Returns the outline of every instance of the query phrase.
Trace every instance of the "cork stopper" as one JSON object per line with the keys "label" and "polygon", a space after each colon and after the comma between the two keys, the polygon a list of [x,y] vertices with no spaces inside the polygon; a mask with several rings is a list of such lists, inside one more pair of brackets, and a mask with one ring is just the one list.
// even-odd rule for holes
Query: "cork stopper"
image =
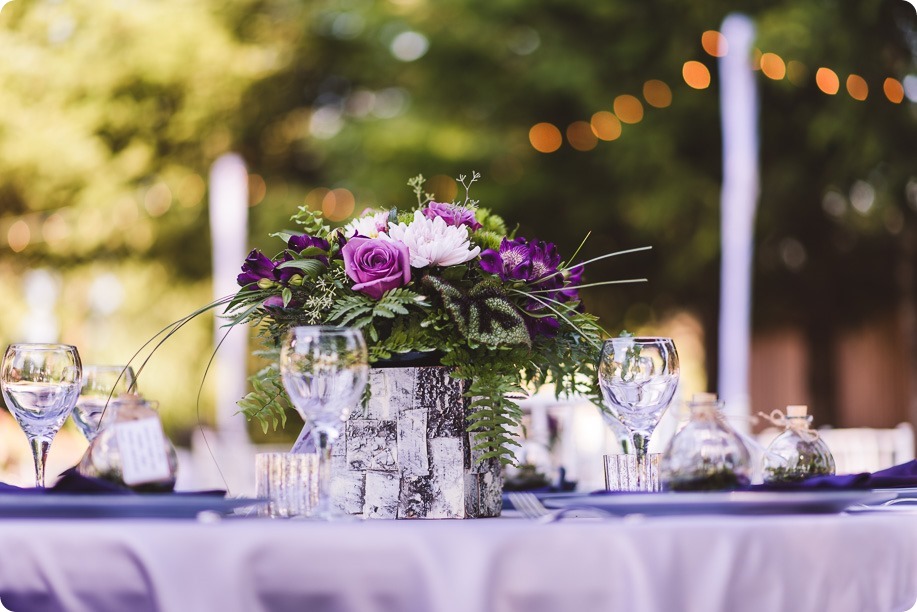
{"label": "cork stopper", "polygon": [[786,408],[786,418],[803,418],[807,416],[808,410],[807,405],[788,405]]}
{"label": "cork stopper", "polygon": [[716,393],[694,393],[692,397],[692,403],[716,403],[718,398]]}

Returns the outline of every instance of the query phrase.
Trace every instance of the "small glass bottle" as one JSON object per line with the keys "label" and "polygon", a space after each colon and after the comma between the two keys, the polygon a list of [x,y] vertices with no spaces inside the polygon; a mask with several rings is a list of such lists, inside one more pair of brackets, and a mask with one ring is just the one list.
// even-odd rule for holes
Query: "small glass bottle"
{"label": "small glass bottle", "polygon": [[739,434],[730,426],[721,413],[722,404],[715,394],[702,393],[694,395],[688,406],[690,410],[690,420],[672,439],[664,452],[660,465],[660,478],[663,490],[670,491],[725,491],[743,488],[749,485],[751,480],[751,463],[749,450]]}
{"label": "small glass bottle", "polygon": [[775,425],[784,427],[784,431],[775,438],[768,447],[764,457],[763,479],[765,483],[798,482],[813,476],[833,475],[835,471],[835,461],[826,443],[819,437],[818,432],[810,428],[811,419],[806,405],[788,405],[785,415],[776,410],[770,415],[760,414]]}
{"label": "small glass bottle", "polygon": [[[117,402],[112,402],[100,426],[100,430],[90,445],[77,467],[78,473],[84,476],[107,480],[139,492],[170,492],[174,489],[178,465],[176,449],[161,430],[156,402],[146,401],[138,395],[123,394]],[[147,453],[155,453],[164,469],[158,475],[136,482],[127,482],[119,443],[123,439],[118,434],[118,425],[138,421],[150,422],[156,420],[156,430],[161,442],[148,448]],[[153,444],[152,440],[146,439],[145,444]]]}

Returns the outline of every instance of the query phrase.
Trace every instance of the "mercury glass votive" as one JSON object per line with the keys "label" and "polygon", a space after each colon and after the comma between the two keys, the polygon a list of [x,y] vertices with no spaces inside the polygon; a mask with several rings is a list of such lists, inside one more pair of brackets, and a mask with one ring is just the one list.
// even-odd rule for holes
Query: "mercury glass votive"
{"label": "mercury glass votive", "polygon": [[646,460],[642,463],[643,469],[639,469],[641,465],[636,455],[624,454],[610,454],[604,456],[606,491],[648,491],[652,492],[660,490],[659,471],[660,453],[651,453],[646,455]]}

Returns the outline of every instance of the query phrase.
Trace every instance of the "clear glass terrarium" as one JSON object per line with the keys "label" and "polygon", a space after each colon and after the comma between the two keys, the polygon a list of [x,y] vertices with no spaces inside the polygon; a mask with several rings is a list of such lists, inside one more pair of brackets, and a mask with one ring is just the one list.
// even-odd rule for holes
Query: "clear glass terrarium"
{"label": "clear glass terrarium", "polygon": [[785,415],[777,411],[764,417],[776,425],[784,427],[784,431],[775,438],[768,447],[764,459],[763,479],[765,483],[798,482],[814,476],[834,475],[835,471],[835,462],[829,447],[810,426],[812,417],[808,415],[807,405],[789,405]]}
{"label": "clear glass terrarium", "polygon": [[659,470],[662,489],[668,491],[720,491],[740,489],[749,485],[751,481],[751,462],[749,450],[739,434],[730,426],[721,413],[722,404],[714,394],[695,394],[688,406],[690,410],[690,421],[671,440],[662,457]]}

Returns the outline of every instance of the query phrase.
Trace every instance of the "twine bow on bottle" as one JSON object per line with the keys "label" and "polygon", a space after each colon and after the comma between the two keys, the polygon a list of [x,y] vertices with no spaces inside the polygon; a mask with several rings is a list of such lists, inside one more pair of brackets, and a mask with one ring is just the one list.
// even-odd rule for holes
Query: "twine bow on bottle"
{"label": "twine bow on bottle", "polygon": [[760,411],[758,415],[779,428],[794,430],[799,436],[808,442],[812,442],[817,441],[820,437],[817,431],[810,428],[808,419],[804,417],[796,417],[790,418],[778,409],[774,409],[769,415]]}

